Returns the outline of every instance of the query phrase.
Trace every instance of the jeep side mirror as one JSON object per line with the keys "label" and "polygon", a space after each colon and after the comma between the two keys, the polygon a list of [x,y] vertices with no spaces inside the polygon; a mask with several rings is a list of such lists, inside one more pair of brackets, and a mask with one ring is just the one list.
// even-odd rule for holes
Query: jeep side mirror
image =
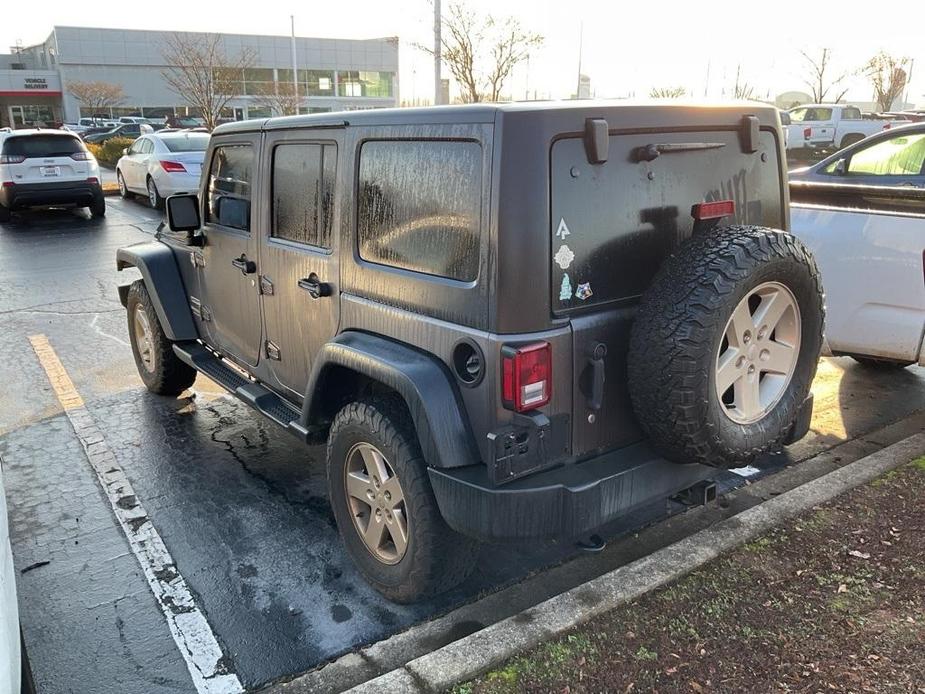
{"label": "jeep side mirror", "polygon": [[198,197],[194,194],[176,194],[168,197],[166,201],[167,220],[170,231],[181,232],[192,232],[200,228],[201,224]]}
{"label": "jeep side mirror", "polygon": [[847,171],[847,164],[845,158],[838,160],[835,165],[833,172],[835,175],[842,176],[846,175]]}

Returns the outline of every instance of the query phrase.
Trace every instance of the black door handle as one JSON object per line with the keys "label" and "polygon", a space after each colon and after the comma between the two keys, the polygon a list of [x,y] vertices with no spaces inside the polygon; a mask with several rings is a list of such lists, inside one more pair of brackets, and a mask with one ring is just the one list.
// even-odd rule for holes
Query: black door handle
{"label": "black door handle", "polygon": [[595,411],[599,411],[602,406],[606,378],[604,357],[605,359],[607,352],[606,344],[601,343],[597,343],[592,349],[589,361],[592,370],[591,395],[588,401],[589,408]]}
{"label": "black door handle", "polygon": [[245,254],[242,253],[240,257],[232,260],[232,265],[241,271],[244,275],[256,273],[256,262],[247,259]]}
{"label": "black door handle", "polygon": [[298,286],[302,289],[306,290],[313,299],[330,296],[332,292],[331,285],[321,281],[316,273],[312,273],[306,278],[298,280]]}

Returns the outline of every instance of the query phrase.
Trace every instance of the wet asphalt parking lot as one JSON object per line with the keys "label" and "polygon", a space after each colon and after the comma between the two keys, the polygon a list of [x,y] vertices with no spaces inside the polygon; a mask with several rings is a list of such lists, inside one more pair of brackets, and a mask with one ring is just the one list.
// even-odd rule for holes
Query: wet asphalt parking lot
{"label": "wet asphalt parking lot", "polygon": [[[94,221],[83,211],[49,210],[22,215],[0,228],[0,456],[8,500],[23,631],[39,692],[190,692],[196,689],[162,612],[28,338],[45,335],[173,558],[224,653],[222,668],[249,690],[305,672],[339,656],[450,611],[530,575],[541,581],[546,567],[574,561],[574,546],[485,546],[473,577],[450,594],[413,606],[390,605],[365,585],[343,555],[326,498],[321,450],[305,448],[200,375],[193,390],[176,400],[147,394],[136,374],[116,285],[127,278],[114,269],[117,247],[151,238],[161,217],[141,203],[110,198],[106,220]],[[812,434],[789,452],[763,462],[770,471],[881,428],[925,408],[924,370],[915,368],[892,374],[867,372],[846,359],[824,359],[814,388],[817,402]],[[662,503],[606,530],[611,538],[661,519],[667,510]],[[744,484],[745,477],[723,472],[721,489]]]}

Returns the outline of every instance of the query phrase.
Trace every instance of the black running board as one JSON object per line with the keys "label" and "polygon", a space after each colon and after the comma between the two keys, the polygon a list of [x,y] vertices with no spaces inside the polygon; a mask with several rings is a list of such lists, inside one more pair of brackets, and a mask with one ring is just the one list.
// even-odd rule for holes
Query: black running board
{"label": "black running board", "polygon": [[248,378],[227,364],[218,356],[197,342],[174,343],[173,349],[177,356],[188,365],[207,376],[253,408],[303,441],[308,440],[308,432],[299,422],[301,414],[299,410],[275,393],[259,383]]}

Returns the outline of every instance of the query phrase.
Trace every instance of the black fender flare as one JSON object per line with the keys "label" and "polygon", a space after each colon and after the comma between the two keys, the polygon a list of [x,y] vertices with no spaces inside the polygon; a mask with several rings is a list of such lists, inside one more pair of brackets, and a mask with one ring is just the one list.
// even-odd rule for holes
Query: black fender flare
{"label": "black fender flare", "polygon": [[[159,321],[167,337],[173,341],[196,340],[198,334],[191,312],[186,292],[174,254],[168,246],[155,240],[120,248],[116,252],[117,270],[121,271],[127,267],[134,267],[139,270],[146,286]],[[119,286],[120,301],[125,307],[127,300],[128,286]]]}
{"label": "black fender flare", "polygon": [[430,467],[453,468],[478,463],[480,458],[459,394],[445,365],[431,356],[402,343],[381,336],[355,331],[347,331],[338,335],[322,347],[314,362],[307,389],[300,424],[308,430],[321,421],[324,404],[326,379],[340,369],[347,369],[390,388],[403,398],[410,412],[425,459]]}

